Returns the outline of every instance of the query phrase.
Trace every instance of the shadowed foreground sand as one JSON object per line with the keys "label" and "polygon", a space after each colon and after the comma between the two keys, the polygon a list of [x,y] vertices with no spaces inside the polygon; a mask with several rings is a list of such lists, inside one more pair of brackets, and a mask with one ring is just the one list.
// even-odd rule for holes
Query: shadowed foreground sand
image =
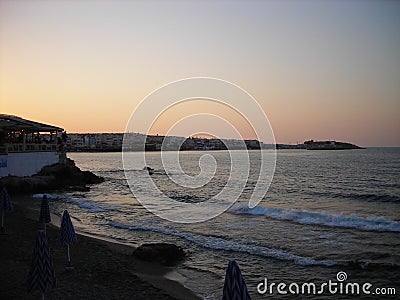
{"label": "shadowed foreground sand", "polygon": [[[146,263],[132,257],[129,253],[132,248],[110,243],[85,236],[79,235],[77,244],[71,246],[71,259],[75,269],[71,271],[66,271],[67,260],[66,247],[57,246],[56,241],[58,228],[48,225],[47,232],[57,279],[57,288],[46,290],[45,299],[195,299],[200,299],[178,283],[164,278],[165,268],[157,265]],[[37,212],[24,209],[19,205],[14,204],[14,212],[5,214],[5,225],[6,235],[0,235],[0,299],[42,299],[39,291],[27,293],[26,282],[31,262],[37,231],[43,228],[39,222],[34,220]]]}

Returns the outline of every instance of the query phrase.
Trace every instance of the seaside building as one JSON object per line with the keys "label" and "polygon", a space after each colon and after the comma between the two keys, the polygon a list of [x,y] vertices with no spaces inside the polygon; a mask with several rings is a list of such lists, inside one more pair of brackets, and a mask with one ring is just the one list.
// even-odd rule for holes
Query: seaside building
{"label": "seaside building", "polygon": [[67,150],[70,151],[76,151],[79,149],[85,148],[84,147],[85,145],[84,140],[84,136],[80,134],[68,134],[67,143]]}
{"label": "seaside building", "polygon": [[121,151],[122,147],[122,143],[124,134],[122,133],[74,133],[68,134],[67,143],[67,151]]}
{"label": "seaside building", "polygon": [[121,150],[123,141],[123,136],[125,136],[121,133],[104,133],[102,134],[101,135],[101,142],[102,148],[111,149],[117,149]]}
{"label": "seaside building", "polygon": [[126,133],[124,136],[123,134],[124,151],[144,151],[143,146],[146,142],[146,140],[147,136],[143,134],[137,133]]}
{"label": "seaside building", "polygon": [[181,146],[185,141],[186,140],[184,137],[172,136],[165,136],[164,140],[163,141],[162,150],[169,151],[178,151],[181,147]]}
{"label": "seaside building", "polygon": [[39,172],[44,166],[64,162],[66,158],[64,145],[66,140],[66,135],[62,128],[28,120],[16,116],[0,114],[0,177],[12,175],[15,176],[30,176]]}

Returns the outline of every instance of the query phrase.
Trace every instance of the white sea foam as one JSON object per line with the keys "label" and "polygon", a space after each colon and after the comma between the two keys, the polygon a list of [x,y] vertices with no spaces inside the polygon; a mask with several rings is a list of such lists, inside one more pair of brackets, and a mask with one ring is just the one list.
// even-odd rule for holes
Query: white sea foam
{"label": "white sea foam", "polygon": [[65,198],[61,195],[55,194],[35,194],[31,196],[36,199],[42,199],[44,195],[46,195],[48,199],[58,199]]}
{"label": "white sea foam", "polygon": [[178,231],[170,228],[164,227],[140,225],[128,225],[110,221],[108,224],[113,227],[131,230],[148,231],[179,237],[205,248],[216,250],[222,250],[239,252],[282,260],[291,261],[299,265],[307,266],[310,265],[315,265],[332,266],[338,263],[331,261],[319,261],[312,258],[304,257],[300,256],[277,249],[247,243],[235,240],[229,240],[218,237],[208,236],[192,233]]}
{"label": "white sea foam", "polygon": [[115,209],[114,205],[104,203],[100,203],[84,199],[82,195],[73,195],[73,196],[54,194],[34,194],[32,197],[36,199],[42,199],[43,195],[47,195],[48,200],[49,199],[65,199],[65,202],[68,203],[74,204],[86,210],[91,213],[103,212]]}
{"label": "white sea foam", "polygon": [[88,200],[82,199],[83,198],[75,199],[71,198],[66,200],[67,203],[71,203],[76,205],[87,210],[88,212],[92,213],[105,212],[110,210],[115,209],[115,206],[110,204],[96,202]]}
{"label": "white sea foam", "polygon": [[354,228],[362,230],[379,231],[387,231],[400,232],[400,222],[383,218],[384,217],[377,217],[365,218],[354,215],[347,216],[342,214],[333,214],[321,212],[322,213],[298,210],[276,208],[257,206],[250,209],[247,204],[242,203],[238,203],[229,209],[229,213],[238,214],[264,216],[275,219],[295,222],[296,223],[304,224],[321,225],[333,227],[339,227]]}

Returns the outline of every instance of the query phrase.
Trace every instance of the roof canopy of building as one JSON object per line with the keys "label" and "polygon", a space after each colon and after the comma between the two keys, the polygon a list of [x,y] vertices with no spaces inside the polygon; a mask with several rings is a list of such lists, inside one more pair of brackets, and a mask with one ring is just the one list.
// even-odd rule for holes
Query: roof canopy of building
{"label": "roof canopy of building", "polygon": [[11,132],[12,131],[23,131],[27,133],[36,132],[57,132],[64,131],[64,129],[59,127],[37,122],[25,119],[12,115],[0,114],[0,130]]}

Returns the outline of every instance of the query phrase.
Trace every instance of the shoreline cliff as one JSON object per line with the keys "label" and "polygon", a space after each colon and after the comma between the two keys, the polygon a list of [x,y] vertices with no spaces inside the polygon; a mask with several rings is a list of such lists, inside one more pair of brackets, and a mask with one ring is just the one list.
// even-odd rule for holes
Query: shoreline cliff
{"label": "shoreline cliff", "polygon": [[104,178],[96,175],[89,171],[83,171],[79,169],[71,159],[67,159],[65,164],[59,164],[59,163],[43,167],[38,173],[32,176],[23,177],[13,176],[8,176],[0,178],[0,188],[5,186],[10,193],[17,194],[29,194],[59,190],[70,190],[74,191],[76,190],[85,191],[89,190],[88,184],[95,184],[104,182]]}

